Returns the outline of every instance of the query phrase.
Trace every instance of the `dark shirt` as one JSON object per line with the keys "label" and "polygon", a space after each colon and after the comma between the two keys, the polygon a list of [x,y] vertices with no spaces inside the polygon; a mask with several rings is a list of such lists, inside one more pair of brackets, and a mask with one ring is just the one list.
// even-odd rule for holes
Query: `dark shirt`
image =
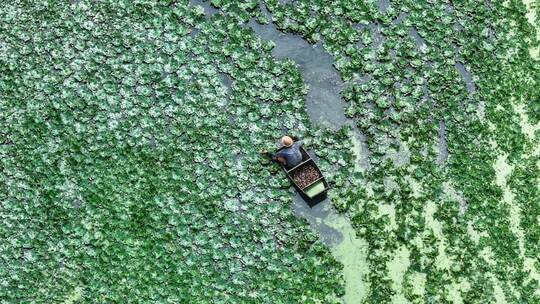
{"label": "dark shirt", "polygon": [[301,141],[295,141],[292,146],[284,149],[276,153],[273,157],[274,161],[275,160],[279,157],[283,157],[287,162],[286,167],[291,168],[301,163],[302,161],[302,154],[300,150],[300,146],[302,146],[303,142]]}

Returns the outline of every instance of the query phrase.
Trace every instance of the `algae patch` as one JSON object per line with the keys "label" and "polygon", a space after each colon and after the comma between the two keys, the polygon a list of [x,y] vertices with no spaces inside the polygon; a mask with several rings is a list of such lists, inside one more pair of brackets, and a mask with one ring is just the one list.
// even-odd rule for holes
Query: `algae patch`
{"label": "algae patch", "polygon": [[446,270],[450,269],[452,262],[450,258],[446,253],[446,246],[447,242],[445,237],[443,233],[442,223],[435,218],[434,219],[434,215],[437,210],[437,206],[435,202],[429,201],[426,205],[424,211],[425,220],[427,226],[431,228],[434,234],[438,241],[438,253],[436,257],[435,264],[437,268],[442,270],[446,269]]}
{"label": "algae patch", "polygon": [[523,258],[525,251],[525,240],[524,233],[520,227],[520,215],[521,211],[519,206],[514,202],[514,195],[510,189],[507,184],[507,179],[512,172],[513,166],[509,165],[506,160],[507,156],[499,156],[495,164],[496,177],[496,181],[497,185],[503,189],[503,201],[509,205],[510,213],[509,220],[510,218],[510,227],[512,231],[516,236],[518,240],[519,244],[519,248],[520,254]]}
{"label": "algae patch", "polygon": [[[538,1],[532,0],[523,0],[523,2],[527,8],[526,18],[534,27],[535,25],[535,21],[537,17],[536,15],[536,11],[534,10],[536,2]],[[532,58],[536,60],[540,59],[540,48],[538,47],[530,47],[529,52]],[[540,28],[539,31],[538,35],[540,39]]]}
{"label": "algae patch", "polygon": [[343,241],[339,244],[331,249],[333,254],[344,266],[343,272],[346,284],[345,287],[346,292],[344,298],[344,303],[359,303],[365,297],[367,290],[367,286],[363,279],[364,275],[368,273],[368,266],[366,263],[367,242],[357,237],[353,228],[348,220],[343,216],[332,212],[325,222],[331,227],[339,231],[343,234]]}
{"label": "algae patch", "polygon": [[333,208],[328,199],[310,209],[298,194],[294,201],[294,210],[297,216],[303,217],[307,219],[310,225],[320,236],[323,242],[329,246],[333,256],[344,265],[343,274],[345,282],[345,294],[341,300],[346,304],[352,304],[361,303],[366,296],[369,287],[364,277],[369,273],[369,268],[366,260],[367,250],[367,242],[363,239],[357,237],[354,229],[351,225],[349,220],[344,214],[340,214]]}
{"label": "algae patch", "polygon": [[408,303],[408,300],[404,297],[403,292],[403,283],[405,274],[410,265],[410,251],[404,246],[402,246],[394,252],[394,256],[392,260],[387,263],[387,267],[389,275],[392,281],[392,287],[396,292],[392,299],[392,303]]}
{"label": "algae patch", "polygon": [[501,285],[500,281],[493,276],[492,275],[492,279],[494,286],[494,294],[496,302],[494,303],[499,304],[504,304],[508,303],[506,300],[504,292],[501,286]]}
{"label": "algae patch", "polygon": [[74,303],[78,301],[82,298],[83,291],[82,287],[78,286],[80,287],[76,287],[73,291],[68,297],[69,298],[65,299],[63,303],[66,304],[70,304]]}

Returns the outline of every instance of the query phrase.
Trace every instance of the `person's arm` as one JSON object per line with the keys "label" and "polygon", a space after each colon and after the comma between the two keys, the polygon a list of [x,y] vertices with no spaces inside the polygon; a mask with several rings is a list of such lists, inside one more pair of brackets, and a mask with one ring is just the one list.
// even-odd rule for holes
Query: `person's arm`
{"label": "person's arm", "polygon": [[273,160],[277,160],[278,157],[283,157],[284,159],[284,156],[283,151],[279,151],[279,152],[273,154],[272,157]]}
{"label": "person's arm", "polygon": [[292,145],[296,148],[298,148],[303,145],[303,140],[299,140],[297,141]]}
{"label": "person's arm", "polygon": [[284,154],[283,151],[278,151],[280,152],[275,153],[272,157],[273,160],[283,164],[285,165],[287,164],[287,160],[285,156],[285,152]]}

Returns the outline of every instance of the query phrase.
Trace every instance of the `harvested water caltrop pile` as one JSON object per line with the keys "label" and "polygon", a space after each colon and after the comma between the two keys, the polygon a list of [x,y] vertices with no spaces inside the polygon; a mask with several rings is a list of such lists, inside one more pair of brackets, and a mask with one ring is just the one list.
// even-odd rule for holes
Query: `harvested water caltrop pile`
{"label": "harvested water caltrop pile", "polygon": [[[540,299],[540,71],[539,50],[540,3],[536,1],[379,1],[342,0],[258,1],[214,0],[207,2],[131,0],[27,1],[13,0],[0,2],[0,289],[0,303],[539,303]],[[358,238],[366,243],[363,275],[354,283],[346,274],[350,270],[303,218],[296,217],[291,204],[296,193],[281,168],[260,155],[259,150],[277,148],[277,139],[285,133],[303,139],[330,184],[331,205],[350,221]],[[276,44],[257,35],[248,24],[273,25],[281,32],[297,36],[329,53],[344,83],[341,92],[347,124],[337,129],[314,124],[306,112],[307,77],[296,62],[271,56]]]}
{"label": "harvested water caltrop pile", "polygon": [[297,169],[290,173],[291,176],[295,183],[302,189],[306,187],[314,182],[320,178],[319,174],[313,166],[309,164],[307,164]]}

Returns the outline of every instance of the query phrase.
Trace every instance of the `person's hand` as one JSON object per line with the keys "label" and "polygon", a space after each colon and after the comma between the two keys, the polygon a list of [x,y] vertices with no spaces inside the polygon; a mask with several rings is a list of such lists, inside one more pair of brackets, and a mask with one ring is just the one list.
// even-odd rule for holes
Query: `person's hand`
{"label": "person's hand", "polygon": [[285,165],[287,165],[287,163],[286,159],[280,156],[278,158],[277,156],[277,161],[282,164]]}
{"label": "person's hand", "polygon": [[266,149],[262,149],[258,152],[261,154],[268,154],[269,153]]}

